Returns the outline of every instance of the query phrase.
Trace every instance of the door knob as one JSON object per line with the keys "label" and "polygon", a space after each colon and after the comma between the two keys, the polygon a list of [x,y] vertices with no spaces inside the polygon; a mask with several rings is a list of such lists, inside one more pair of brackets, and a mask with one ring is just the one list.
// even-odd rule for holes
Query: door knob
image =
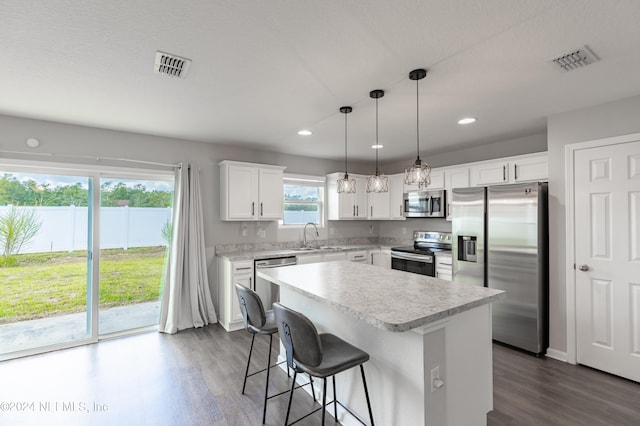
{"label": "door knob", "polygon": [[584,272],[589,270],[589,266],[585,264],[579,266],[579,270]]}

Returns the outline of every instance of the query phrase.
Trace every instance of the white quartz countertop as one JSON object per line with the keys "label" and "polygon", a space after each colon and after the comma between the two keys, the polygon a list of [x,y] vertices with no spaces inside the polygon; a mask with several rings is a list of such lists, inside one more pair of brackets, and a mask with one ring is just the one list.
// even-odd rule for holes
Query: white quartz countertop
{"label": "white quartz countertop", "polygon": [[289,266],[257,271],[257,276],[300,293],[362,320],[375,327],[396,332],[404,332],[500,299],[507,295],[504,291],[442,280],[435,278],[361,263],[345,261],[336,261]]}

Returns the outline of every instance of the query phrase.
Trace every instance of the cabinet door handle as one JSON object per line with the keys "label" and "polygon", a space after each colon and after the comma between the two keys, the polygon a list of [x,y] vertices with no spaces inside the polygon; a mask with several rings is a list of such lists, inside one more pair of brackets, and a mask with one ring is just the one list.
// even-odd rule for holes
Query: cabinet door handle
{"label": "cabinet door handle", "polygon": [[359,205],[357,205],[356,208],[356,216],[360,217],[359,216]]}
{"label": "cabinet door handle", "polygon": [[373,206],[371,206],[370,209],[371,211],[370,216],[373,216]]}
{"label": "cabinet door handle", "polygon": [[252,202],[251,207],[251,215],[253,216],[255,213],[255,202]]}
{"label": "cabinet door handle", "polygon": [[506,166],[503,165],[503,181],[506,181]]}
{"label": "cabinet door handle", "polygon": [[404,216],[403,215],[403,207],[401,204],[399,207],[400,213],[400,217]]}
{"label": "cabinet door handle", "polygon": [[250,289],[255,290],[253,287],[252,278],[253,277],[249,277],[249,288],[252,288]]}
{"label": "cabinet door handle", "polygon": [[518,178],[517,177],[517,164],[514,164],[514,179],[516,182]]}
{"label": "cabinet door handle", "polygon": [[243,270],[249,270],[253,268],[251,267],[239,267],[234,270],[238,271]]}
{"label": "cabinet door handle", "polygon": [[260,206],[260,216],[263,216],[263,204],[261,201]]}
{"label": "cabinet door handle", "polygon": [[356,214],[356,209],[355,211],[356,207],[357,206],[353,205],[353,215],[355,218]]}

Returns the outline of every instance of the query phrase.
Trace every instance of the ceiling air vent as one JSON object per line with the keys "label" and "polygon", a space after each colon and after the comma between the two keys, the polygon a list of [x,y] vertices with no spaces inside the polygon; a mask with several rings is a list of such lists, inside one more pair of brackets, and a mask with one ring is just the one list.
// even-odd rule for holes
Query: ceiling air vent
{"label": "ceiling air vent", "polygon": [[171,76],[172,77],[185,78],[191,63],[191,60],[171,54],[158,51],[156,53],[154,68],[154,72]]}
{"label": "ceiling air vent", "polygon": [[588,65],[599,60],[591,50],[587,46],[573,51],[549,60],[561,70],[566,71],[570,71],[587,66]]}

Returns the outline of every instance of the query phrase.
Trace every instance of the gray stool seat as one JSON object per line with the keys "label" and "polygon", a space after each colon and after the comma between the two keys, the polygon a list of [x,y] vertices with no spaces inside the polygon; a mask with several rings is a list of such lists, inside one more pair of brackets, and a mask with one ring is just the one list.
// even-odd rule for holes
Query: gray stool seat
{"label": "gray stool seat", "polygon": [[[289,426],[288,422],[296,378],[298,373],[307,373],[311,377],[318,377],[323,379],[323,399],[321,407],[291,423],[295,423],[322,409],[322,425],[324,422],[326,409],[328,405],[334,404],[334,416],[337,421],[337,405],[339,404],[359,421],[364,424],[355,414],[337,400],[335,375],[354,367],[360,367],[371,425],[374,425],[372,412],[366,382],[363,365],[370,358],[367,353],[332,334],[328,333],[319,334],[315,326],[306,316],[279,303],[273,304],[280,339],[285,348],[287,363],[294,372],[293,380],[285,421],[285,426]],[[332,378],[334,400],[328,403],[326,401],[328,376]]]}
{"label": "gray stool seat", "polygon": [[299,363],[296,364],[301,371],[309,374],[315,377],[324,378],[329,377],[341,372],[360,365],[369,360],[369,354],[330,333],[319,334],[322,351],[322,360],[320,364],[312,367]]}

